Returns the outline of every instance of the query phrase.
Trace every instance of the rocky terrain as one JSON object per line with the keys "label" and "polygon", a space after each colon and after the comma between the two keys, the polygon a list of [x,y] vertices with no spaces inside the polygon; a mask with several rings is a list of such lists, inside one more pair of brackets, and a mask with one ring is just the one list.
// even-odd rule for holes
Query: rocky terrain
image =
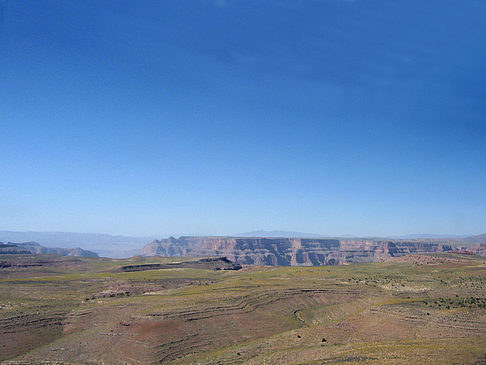
{"label": "rocky terrain", "polygon": [[452,246],[445,244],[417,241],[352,239],[285,238],[239,237],[189,237],[183,236],[178,239],[173,237],[161,240],[156,240],[148,244],[143,248],[142,255],[147,256],[189,257],[210,256],[225,256],[230,260],[240,264],[253,265],[311,266],[348,264],[346,263],[383,261],[393,257],[415,254],[446,252],[452,251]]}
{"label": "rocky terrain", "polygon": [[57,248],[45,247],[36,242],[30,242],[16,243],[8,242],[5,244],[0,242],[0,254],[52,254],[64,256],[87,257],[98,257],[98,255],[94,252],[82,249],[78,247],[74,248]]}
{"label": "rocky terrain", "polygon": [[31,254],[32,252],[23,248],[22,248],[15,244],[9,243],[5,243],[0,242],[0,255],[11,254],[17,255],[22,254]]}
{"label": "rocky terrain", "polygon": [[478,243],[471,245],[471,247],[469,249],[472,253],[483,256],[486,256],[486,243]]}

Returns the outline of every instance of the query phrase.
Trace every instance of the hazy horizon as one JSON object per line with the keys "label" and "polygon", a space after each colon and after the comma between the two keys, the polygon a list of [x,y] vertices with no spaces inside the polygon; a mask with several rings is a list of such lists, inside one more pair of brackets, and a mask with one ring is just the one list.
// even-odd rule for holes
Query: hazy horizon
{"label": "hazy horizon", "polygon": [[294,231],[278,230],[254,230],[246,232],[229,233],[225,234],[182,232],[177,232],[157,234],[135,235],[125,235],[113,233],[101,232],[81,232],[59,231],[35,231],[31,230],[21,231],[0,229],[0,236],[7,233],[18,234],[67,234],[92,236],[105,236],[141,239],[158,239],[171,237],[192,236],[219,236],[236,237],[263,236],[267,235],[278,238],[278,234],[282,234],[282,237],[350,237],[362,238],[371,237],[395,238],[402,237],[406,238],[409,237],[426,238],[430,237],[443,238],[466,237],[481,235],[486,232],[463,234],[441,233],[412,233],[392,234],[387,236],[373,235],[357,235],[345,233],[337,234],[330,234]]}
{"label": "hazy horizon", "polygon": [[0,363],[99,364],[422,364],[486,364],[486,1],[480,0],[41,0],[0,0]]}
{"label": "hazy horizon", "polygon": [[0,129],[0,229],[22,231],[104,232],[133,236],[153,236],[171,232],[228,235],[260,229],[318,233],[327,235],[386,236],[440,232],[453,235],[480,234],[486,232],[486,46],[485,3],[473,0],[454,2],[331,0],[302,2],[290,1],[240,2],[228,0],[158,1],[4,1],[0,1]]}

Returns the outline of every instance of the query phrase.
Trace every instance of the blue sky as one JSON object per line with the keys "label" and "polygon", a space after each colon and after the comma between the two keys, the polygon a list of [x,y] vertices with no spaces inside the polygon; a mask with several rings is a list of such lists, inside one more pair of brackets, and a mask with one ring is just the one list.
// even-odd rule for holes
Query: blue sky
{"label": "blue sky", "polygon": [[417,233],[477,234],[486,232],[486,22],[486,3],[481,0],[452,1],[380,0],[212,0],[118,1],[0,0],[0,230],[72,231],[140,235],[160,235],[171,233],[230,234],[260,229],[299,231],[325,234],[383,235]]}

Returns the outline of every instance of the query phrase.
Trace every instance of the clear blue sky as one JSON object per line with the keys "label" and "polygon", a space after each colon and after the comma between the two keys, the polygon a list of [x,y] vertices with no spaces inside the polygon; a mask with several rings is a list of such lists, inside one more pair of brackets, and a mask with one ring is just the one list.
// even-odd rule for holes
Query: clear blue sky
{"label": "clear blue sky", "polygon": [[49,0],[0,0],[0,230],[50,230],[143,235],[174,233],[230,234],[258,229],[299,231],[326,234],[384,235],[414,233],[486,233],[486,3],[482,0],[263,0],[71,1]]}

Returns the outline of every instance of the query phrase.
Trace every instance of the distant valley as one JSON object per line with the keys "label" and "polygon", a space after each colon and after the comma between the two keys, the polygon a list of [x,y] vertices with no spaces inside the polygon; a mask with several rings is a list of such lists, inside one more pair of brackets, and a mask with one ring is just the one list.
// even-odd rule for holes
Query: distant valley
{"label": "distant valley", "polygon": [[121,258],[134,256],[140,253],[140,251],[144,244],[154,239],[156,237],[137,237],[91,233],[61,232],[43,232],[27,231],[23,232],[17,231],[0,231],[0,242],[37,242],[44,246],[53,248],[58,247],[73,248],[80,247],[86,250],[94,251],[100,256],[115,258]]}

